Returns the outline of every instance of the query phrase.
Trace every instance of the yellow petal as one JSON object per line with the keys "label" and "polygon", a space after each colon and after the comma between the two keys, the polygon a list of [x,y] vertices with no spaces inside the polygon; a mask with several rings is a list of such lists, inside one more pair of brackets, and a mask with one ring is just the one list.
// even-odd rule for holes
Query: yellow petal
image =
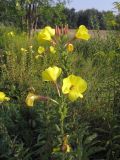
{"label": "yellow petal", "polygon": [[67,143],[67,148],[66,152],[68,152],[68,154],[71,150],[71,148]]}
{"label": "yellow petal", "polygon": [[47,41],[51,41],[52,38],[51,37],[50,33],[47,31],[49,30],[43,29],[38,33],[38,38],[41,42],[42,40]]}
{"label": "yellow petal", "polygon": [[37,55],[36,54],[35,59],[37,59],[41,56],[39,55]]}
{"label": "yellow petal", "polygon": [[29,92],[25,101],[26,105],[29,107],[33,107],[34,103],[35,100],[38,99],[38,96],[30,92]]}
{"label": "yellow petal", "polygon": [[21,52],[25,53],[26,52],[28,51],[24,48],[21,48]]}
{"label": "yellow petal", "polygon": [[52,46],[50,46],[50,52],[54,54],[55,52],[56,54],[56,51],[54,47]]}
{"label": "yellow petal", "polygon": [[8,101],[11,99],[9,97],[5,97],[5,100]]}
{"label": "yellow petal", "polygon": [[88,33],[88,29],[83,25],[81,25],[75,35],[75,37],[79,39],[88,40],[90,38],[90,34]]}
{"label": "yellow petal", "polygon": [[69,78],[71,82],[72,85],[76,87],[73,88],[77,90],[77,92],[82,93],[87,89],[87,82],[79,76],[71,75],[70,74]]}
{"label": "yellow petal", "polygon": [[68,94],[70,92],[70,88],[72,85],[70,80],[68,76],[67,78],[65,78],[63,79],[63,83],[62,90],[63,94]]}
{"label": "yellow petal", "polygon": [[83,93],[87,88],[87,82],[83,79],[80,77],[78,77],[77,87],[80,93]]}
{"label": "yellow petal", "polygon": [[71,90],[69,93],[68,98],[69,96],[69,98],[72,102],[78,99],[76,98],[79,98],[79,92],[78,92],[75,90]]}
{"label": "yellow petal", "polygon": [[8,33],[8,36],[14,37],[14,35],[15,35],[13,31],[12,31]]}
{"label": "yellow petal", "polygon": [[62,71],[62,69],[55,66],[54,67],[50,67],[44,71],[42,73],[42,79],[45,81],[54,81],[55,82],[60,75]]}
{"label": "yellow petal", "polygon": [[45,29],[46,30],[48,31],[51,36],[54,36],[55,34],[55,29],[51,28],[50,26],[46,26]]}
{"label": "yellow petal", "polygon": [[38,48],[38,53],[41,54],[45,52],[45,48],[41,46]]}
{"label": "yellow petal", "polygon": [[69,52],[73,52],[74,48],[73,44],[69,43],[67,46],[68,53]]}
{"label": "yellow petal", "polygon": [[3,92],[0,92],[0,102],[7,101],[11,100],[10,99],[10,98],[5,96],[7,95]]}
{"label": "yellow petal", "polygon": [[5,97],[5,93],[4,92],[0,92],[0,102],[3,101],[4,101]]}
{"label": "yellow petal", "polygon": [[80,98],[84,98],[83,97],[82,93],[87,89],[87,84],[85,80],[78,76],[72,75],[68,76],[67,78],[63,79],[63,83],[62,90],[63,94],[68,94],[68,96],[71,101],[75,101],[76,99],[80,97]]}

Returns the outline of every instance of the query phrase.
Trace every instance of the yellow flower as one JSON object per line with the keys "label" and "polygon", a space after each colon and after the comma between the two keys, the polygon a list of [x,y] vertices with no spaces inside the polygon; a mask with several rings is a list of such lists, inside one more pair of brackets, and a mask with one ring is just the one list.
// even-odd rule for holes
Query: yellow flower
{"label": "yellow flower", "polygon": [[42,72],[42,79],[45,81],[51,81],[55,82],[60,75],[62,71],[62,69],[57,67],[58,66],[53,66],[55,67],[50,67],[46,69],[46,70]]}
{"label": "yellow flower", "polygon": [[38,39],[42,41],[44,40],[45,41],[51,41],[52,39],[50,34],[48,30],[44,28],[44,29],[41,30],[38,34]]}
{"label": "yellow flower", "polygon": [[39,55],[37,55],[36,54],[35,59],[37,59],[42,56]]}
{"label": "yellow flower", "polygon": [[41,54],[45,52],[45,48],[41,46],[38,48],[38,53]]}
{"label": "yellow flower", "polygon": [[73,52],[74,48],[73,44],[69,43],[67,46],[67,51],[69,52]]}
{"label": "yellow flower", "polygon": [[86,40],[90,39],[90,33],[89,35],[88,30],[84,25],[80,25],[82,26],[79,26],[79,28],[76,33],[75,36],[76,38]]}
{"label": "yellow flower", "polygon": [[31,49],[33,49],[33,46],[31,45],[28,47]]}
{"label": "yellow flower", "polygon": [[24,48],[21,48],[21,52],[26,53],[28,51]]}
{"label": "yellow flower", "polygon": [[63,144],[62,148],[61,148],[63,152],[68,153],[72,150],[71,149],[70,145],[66,144]]}
{"label": "yellow flower", "polygon": [[56,51],[54,47],[52,46],[50,46],[50,52],[54,54],[55,52],[56,54]]}
{"label": "yellow flower", "polygon": [[87,85],[86,81],[81,78],[81,77],[73,75],[72,75],[68,76],[69,77],[63,79],[63,83],[62,90],[63,94],[68,94],[69,98],[71,101],[75,101],[76,99],[80,97],[80,98],[84,98],[83,97],[82,93],[87,89]]}
{"label": "yellow flower", "polygon": [[66,152],[70,152],[71,150],[70,144],[69,146],[67,143],[67,147]]}
{"label": "yellow flower", "polygon": [[7,98],[5,93],[0,91],[0,103],[4,101],[9,101],[10,99],[8,96]]}
{"label": "yellow flower", "polygon": [[51,36],[54,36],[55,34],[55,29],[51,28],[50,26],[46,26],[45,29],[46,30],[48,31]]}
{"label": "yellow flower", "polygon": [[29,92],[25,101],[26,105],[29,107],[33,107],[34,103],[34,101],[38,99],[39,97],[39,96],[34,94],[34,93]]}
{"label": "yellow flower", "polygon": [[14,32],[12,31],[10,32],[6,35],[13,37],[15,36]]}
{"label": "yellow flower", "polygon": [[68,143],[68,135],[65,135],[63,138],[63,143],[61,149],[63,152],[67,152],[66,153],[71,151],[71,148],[69,144]]}

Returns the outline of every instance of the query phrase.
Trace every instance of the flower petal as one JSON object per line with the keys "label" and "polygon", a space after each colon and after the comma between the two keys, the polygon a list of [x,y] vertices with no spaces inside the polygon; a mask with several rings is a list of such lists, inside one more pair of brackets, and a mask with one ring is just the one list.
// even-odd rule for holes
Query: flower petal
{"label": "flower petal", "polygon": [[50,26],[46,26],[45,29],[46,30],[48,31],[51,36],[54,36],[55,34],[55,29],[51,28]]}
{"label": "flower petal", "polygon": [[55,82],[60,75],[62,71],[62,69],[57,67],[58,66],[53,66],[55,67],[50,67],[44,71],[42,73],[42,79],[45,81],[54,81]]}
{"label": "flower petal", "polygon": [[39,46],[38,51],[39,54],[41,54],[45,52],[45,48],[41,46]]}
{"label": "flower petal", "polygon": [[52,38],[51,37],[50,33],[47,31],[49,30],[43,29],[38,33],[38,39],[41,40],[51,41]]}
{"label": "flower petal", "polygon": [[33,107],[34,103],[35,100],[38,99],[38,96],[30,92],[29,92],[25,101],[25,103],[26,103],[28,107]]}
{"label": "flower petal", "polygon": [[63,94],[68,94],[70,92],[70,88],[72,85],[69,77],[63,79],[63,83],[62,90]]}
{"label": "flower petal", "polygon": [[81,25],[77,31],[75,35],[75,37],[79,39],[88,40],[90,38],[90,34],[88,33],[88,29],[83,25]]}
{"label": "flower petal", "polygon": [[76,91],[78,90],[72,90],[68,93],[70,94],[68,96],[69,98],[72,102],[78,99],[76,98],[79,98],[79,92]]}
{"label": "flower petal", "polygon": [[7,101],[11,100],[10,99],[8,96],[7,98],[5,93],[0,91],[0,102]]}

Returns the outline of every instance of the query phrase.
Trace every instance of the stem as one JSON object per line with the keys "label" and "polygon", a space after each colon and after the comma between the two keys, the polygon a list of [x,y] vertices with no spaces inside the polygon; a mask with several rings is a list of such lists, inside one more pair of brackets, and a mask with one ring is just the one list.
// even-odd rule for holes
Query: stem
{"label": "stem", "polygon": [[56,81],[55,84],[59,97],[60,97],[60,92],[59,87]]}
{"label": "stem", "polygon": [[[63,146],[63,139],[65,135],[64,129],[65,123],[64,125],[64,121],[67,115],[67,107],[65,103],[64,102],[63,100],[62,102],[59,109],[60,119],[60,125],[61,137],[62,139],[61,143]],[[63,160],[65,160],[65,155],[64,150],[61,158]]]}

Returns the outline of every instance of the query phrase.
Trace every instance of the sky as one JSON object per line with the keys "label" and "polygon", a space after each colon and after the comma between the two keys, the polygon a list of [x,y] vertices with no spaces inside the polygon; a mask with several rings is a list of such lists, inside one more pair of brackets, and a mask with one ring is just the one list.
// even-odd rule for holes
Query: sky
{"label": "sky", "polygon": [[114,11],[115,10],[113,5],[113,1],[114,2],[119,0],[71,0],[71,1],[67,6],[70,8],[75,8],[76,10],[76,11],[88,9],[93,8],[100,10],[98,11],[102,11],[105,10],[103,11],[112,10]]}

